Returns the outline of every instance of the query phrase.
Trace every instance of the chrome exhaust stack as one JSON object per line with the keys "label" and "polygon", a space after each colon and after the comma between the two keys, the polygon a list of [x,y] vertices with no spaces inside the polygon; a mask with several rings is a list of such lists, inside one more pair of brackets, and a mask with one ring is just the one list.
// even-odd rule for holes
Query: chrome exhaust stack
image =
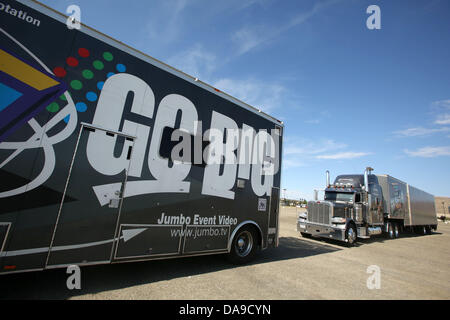
{"label": "chrome exhaust stack", "polygon": [[366,167],[365,171],[364,172],[364,187],[366,192],[370,191],[369,190],[369,181],[368,177],[374,169],[370,167]]}
{"label": "chrome exhaust stack", "polygon": [[326,170],[326,188],[329,188],[330,186],[330,174],[329,170]]}

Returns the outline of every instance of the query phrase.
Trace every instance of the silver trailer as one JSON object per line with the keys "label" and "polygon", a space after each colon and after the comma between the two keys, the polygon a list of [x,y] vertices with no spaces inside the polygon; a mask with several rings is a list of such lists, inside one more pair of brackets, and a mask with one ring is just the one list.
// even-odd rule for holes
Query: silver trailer
{"label": "silver trailer", "polygon": [[435,206],[434,196],[410,185],[402,181],[388,175],[376,175],[381,186],[384,199],[384,211],[388,219],[399,219],[403,220],[404,226],[409,226],[432,225],[437,224],[437,218]]}
{"label": "silver trailer", "polygon": [[367,239],[374,235],[384,234],[390,238],[398,238],[401,232],[412,231],[422,234],[428,234],[437,229],[437,221],[434,196],[388,175],[377,175],[371,174],[373,168],[367,167],[363,175],[338,175],[333,184],[330,184],[329,172],[326,173],[327,179],[324,200],[317,200],[308,202],[307,212],[299,214],[297,226],[297,230],[305,237],[314,236],[334,239],[347,242],[351,245],[359,238]]}
{"label": "silver trailer", "polygon": [[412,186],[408,185],[408,215],[404,221],[406,226],[437,225],[437,219],[434,196]]}

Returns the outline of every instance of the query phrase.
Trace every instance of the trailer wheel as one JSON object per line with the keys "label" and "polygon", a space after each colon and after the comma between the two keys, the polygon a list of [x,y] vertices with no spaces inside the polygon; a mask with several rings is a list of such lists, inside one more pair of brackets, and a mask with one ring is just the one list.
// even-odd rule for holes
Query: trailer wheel
{"label": "trailer wheel", "polygon": [[387,236],[389,239],[393,239],[395,238],[394,225],[392,222],[388,222],[387,225]]}
{"label": "trailer wheel", "polygon": [[255,231],[255,229],[249,226],[244,226],[237,232],[233,240],[230,252],[228,255],[229,260],[233,263],[238,264],[245,264],[253,259],[258,249],[258,235]]}
{"label": "trailer wheel", "polygon": [[431,226],[426,226],[425,229],[426,229],[426,233],[427,235],[431,235],[432,234],[432,230]]}
{"label": "trailer wheel", "polygon": [[345,234],[347,242],[349,246],[353,246],[357,240],[357,234],[355,226],[351,223],[347,226],[347,228]]}
{"label": "trailer wheel", "polygon": [[416,233],[420,235],[427,235],[428,233],[428,226],[417,226],[416,229]]}
{"label": "trailer wheel", "polygon": [[393,226],[394,232],[394,236],[395,238],[399,238],[400,234],[399,230],[399,226],[398,223],[394,223]]}
{"label": "trailer wheel", "polygon": [[426,235],[427,233],[427,227],[425,226],[421,226],[420,228],[419,226],[419,231],[421,235]]}

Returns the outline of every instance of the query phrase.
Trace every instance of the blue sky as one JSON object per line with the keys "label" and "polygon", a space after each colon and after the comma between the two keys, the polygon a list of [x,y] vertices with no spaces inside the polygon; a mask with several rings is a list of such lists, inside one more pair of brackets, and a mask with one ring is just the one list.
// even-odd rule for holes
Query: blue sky
{"label": "blue sky", "polygon": [[[333,0],[329,1],[233,0],[220,1],[202,0],[117,1],[105,0],[86,1],[60,0],[41,0],[46,4],[62,12],[71,4],[80,5],[82,22],[210,84],[282,120],[285,124],[282,177],[282,187],[287,189],[287,197],[312,199],[314,188],[324,188],[326,169],[330,170],[332,178],[341,173],[361,173],[368,164],[379,174],[389,174],[435,195],[450,197],[450,2],[446,0],[397,1]],[[367,6],[377,4],[381,10],[381,30],[369,30],[366,26]]]}

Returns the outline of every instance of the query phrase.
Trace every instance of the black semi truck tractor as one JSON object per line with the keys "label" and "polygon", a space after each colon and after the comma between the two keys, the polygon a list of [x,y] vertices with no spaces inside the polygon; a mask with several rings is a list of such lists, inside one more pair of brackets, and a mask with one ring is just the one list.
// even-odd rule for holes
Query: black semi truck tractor
{"label": "black semi truck tractor", "polygon": [[368,166],[363,174],[349,174],[337,176],[333,184],[331,184],[329,171],[326,172],[326,186],[323,200],[318,200],[316,195],[316,200],[308,202],[307,211],[299,214],[297,225],[297,230],[305,237],[313,236],[338,240],[352,245],[359,239],[367,239],[375,235],[383,234],[391,239],[398,238],[401,232],[411,231],[421,234],[431,234],[433,230],[437,230],[437,218],[435,208],[434,196],[388,175],[378,175],[372,174],[373,169]]}

